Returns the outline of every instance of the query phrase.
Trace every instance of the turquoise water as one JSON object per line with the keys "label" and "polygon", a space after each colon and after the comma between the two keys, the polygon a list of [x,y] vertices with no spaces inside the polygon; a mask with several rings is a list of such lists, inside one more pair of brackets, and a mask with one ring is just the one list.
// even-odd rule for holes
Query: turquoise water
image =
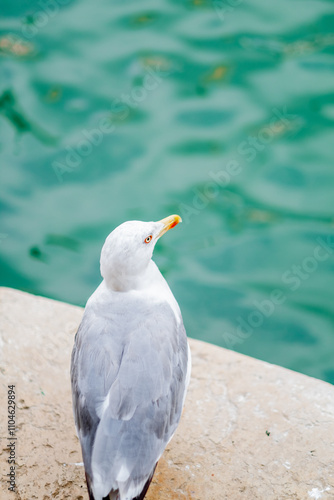
{"label": "turquoise water", "polygon": [[156,220],[175,212],[183,216],[183,223],[165,236],[156,247],[155,258],[179,301],[189,335],[302,372],[334,383],[333,279],[334,275],[334,174],[333,163],[334,81],[334,24],[333,1],[286,1],[276,2],[232,0],[152,1],[73,1],[65,0],[5,2],[1,3],[0,34],[0,92],[1,220],[0,224],[1,284],[83,306],[99,282],[99,252],[105,237],[117,225],[127,219]]}

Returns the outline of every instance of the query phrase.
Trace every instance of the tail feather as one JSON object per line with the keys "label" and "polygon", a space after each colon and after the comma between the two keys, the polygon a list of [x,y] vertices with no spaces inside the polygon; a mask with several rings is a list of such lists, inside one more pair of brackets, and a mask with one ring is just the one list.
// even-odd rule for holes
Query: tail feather
{"label": "tail feather", "polygon": [[[157,463],[155,465],[152,473],[146,482],[142,491],[139,495],[132,499],[135,500],[144,500],[144,498],[147,492],[154,475],[156,469]],[[86,472],[86,480],[89,497],[89,500],[95,500],[92,490],[91,485],[91,481],[90,477],[89,477]],[[119,491],[112,490],[108,495],[108,496],[103,498],[102,500],[119,500]]]}
{"label": "tail feather", "polygon": [[89,500],[95,500],[95,499],[92,492],[91,485],[91,480],[87,473],[85,473],[86,478],[86,482],[89,496]]}
{"label": "tail feather", "polygon": [[147,492],[154,475],[156,469],[157,463],[156,463],[154,467],[153,471],[151,475],[145,484],[143,489],[141,493],[136,497],[132,500],[143,500]]}

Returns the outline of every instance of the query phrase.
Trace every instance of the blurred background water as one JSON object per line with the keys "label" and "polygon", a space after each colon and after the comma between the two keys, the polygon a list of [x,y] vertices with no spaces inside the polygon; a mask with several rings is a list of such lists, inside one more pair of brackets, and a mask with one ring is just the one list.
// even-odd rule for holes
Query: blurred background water
{"label": "blurred background water", "polygon": [[333,279],[334,275],[334,180],[333,157],[334,87],[334,14],[332,1],[198,0],[62,0],[16,1],[2,0],[0,10],[0,91],[1,219],[0,228],[1,284],[83,306],[99,282],[99,253],[105,237],[115,226],[128,219],[157,220],[172,213],[180,213],[184,223],[166,235],[156,246],[155,258],[181,306],[188,335],[254,356],[334,383]]}

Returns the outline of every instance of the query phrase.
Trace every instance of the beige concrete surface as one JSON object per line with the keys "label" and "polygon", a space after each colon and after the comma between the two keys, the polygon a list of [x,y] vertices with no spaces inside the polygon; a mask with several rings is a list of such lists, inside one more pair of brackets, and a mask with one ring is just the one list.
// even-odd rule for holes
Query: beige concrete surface
{"label": "beige concrete surface", "polygon": [[[285,369],[198,341],[190,340],[193,359],[193,372],[182,421],[177,432],[160,461],[146,500],[188,499],[199,500],[283,500],[334,499],[334,386]],[[64,499],[79,500],[88,498],[84,481],[84,473],[78,440],[75,431],[72,414],[69,374],[70,355],[74,336],[82,315],[82,308],[0,287],[0,382],[1,414],[0,419],[1,439],[0,454],[1,476],[0,500]],[[16,396],[15,469],[16,493],[7,490],[6,476],[9,472],[7,389],[14,383]]]}

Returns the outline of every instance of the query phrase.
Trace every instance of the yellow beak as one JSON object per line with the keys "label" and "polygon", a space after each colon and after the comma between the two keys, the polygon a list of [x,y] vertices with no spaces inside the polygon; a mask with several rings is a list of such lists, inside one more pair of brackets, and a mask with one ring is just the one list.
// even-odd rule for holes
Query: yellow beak
{"label": "yellow beak", "polygon": [[158,239],[170,229],[174,227],[179,223],[182,222],[181,216],[173,214],[175,215],[171,215],[159,221],[158,222],[164,225],[162,229],[158,235]]}

